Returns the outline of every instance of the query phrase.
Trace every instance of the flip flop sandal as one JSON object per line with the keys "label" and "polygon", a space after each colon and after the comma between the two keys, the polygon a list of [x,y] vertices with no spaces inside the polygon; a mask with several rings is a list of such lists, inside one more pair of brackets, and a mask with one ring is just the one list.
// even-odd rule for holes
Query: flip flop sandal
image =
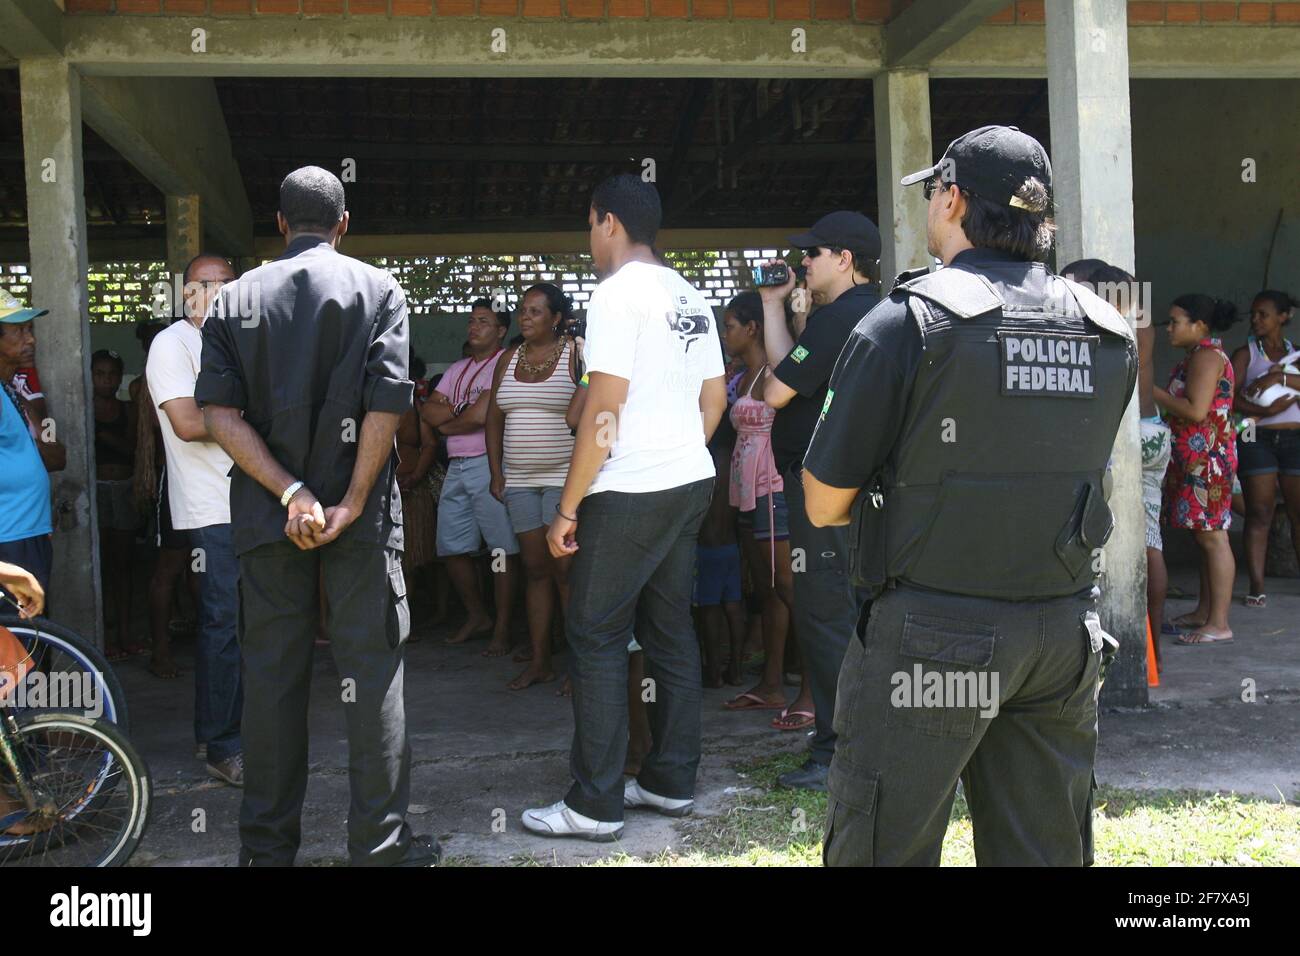
{"label": "flip flop sandal", "polygon": [[1175,643],[1186,646],[1199,646],[1213,644],[1226,644],[1235,642],[1233,637],[1221,638],[1198,631],[1192,631],[1179,637]]}
{"label": "flip flop sandal", "polygon": [[1186,633],[1184,629],[1177,626],[1167,621],[1162,623],[1161,630],[1161,635],[1176,637]]}
{"label": "flip flop sandal", "polygon": [[[771,728],[783,731],[797,731],[806,729],[815,723],[815,713],[801,710],[791,710],[787,709],[782,710],[781,714],[770,722]],[[793,717],[804,718],[793,724],[786,724],[781,722]]]}
{"label": "flip flop sandal", "polygon": [[1266,594],[1262,594],[1254,595],[1247,594],[1244,599],[1244,606],[1254,608],[1266,608]]}
{"label": "flip flop sandal", "polygon": [[764,710],[772,709],[783,710],[787,707],[784,703],[770,703],[765,701],[757,695],[750,692],[744,692],[722,705],[724,709],[731,711]]}

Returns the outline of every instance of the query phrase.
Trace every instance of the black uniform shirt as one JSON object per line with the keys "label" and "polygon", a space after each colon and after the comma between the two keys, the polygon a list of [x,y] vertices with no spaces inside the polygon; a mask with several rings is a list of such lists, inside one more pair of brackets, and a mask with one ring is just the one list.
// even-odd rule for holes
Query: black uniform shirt
{"label": "black uniform shirt", "polygon": [[[202,367],[195,388],[195,401],[239,408],[266,443],[274,459],[311,490],[326,508],[340,502],[350,484],[363,419],[367,411],[403,413],[411,406],[413,384],[408,377],[408,330],[406,297],[390,273],[342,255],[319,237],[303,236],[291,243],[282,256],[224,286],[203,329]],[[234,549],[240,554],[261,545],[284,540],[285,509],[273,495],[235,466],[232,471],[231,512]],[[402,548],[400,495],[395,482],[395,453],[380,474],[361,514],[339,540]]]}
{"label": "black uniform shirt", "polygon": [[838,488],[862,488],[886,462],[902,428],[910,389],[923,352],[920,330],[909,314],[904,295],[895,295],[883,300],[855,326],[832,373],[820,416],[803,462],[804,468],[824,484]]}
{"label": "black uniform shirt", "polygon": [[771,441],[776,467],[783,472],[802,459],[818,420],[832,370],[854,327],[879,300],[878,285],[861,284],[846,290],[832,302],[827,303],[810,314],[806,327],[792,350],[774,370],[775,376],[797,393],[786,406],[778,410],[773,423]]}
{"label": "black uniform shirt", "polygon": [[[915,374],[923,355],[923,344],[917,323],[909,314],[904,293],[890,295],[858,324],[833,371],[828,396],[803,464],[820,482],[836,488],[862,488],[885,465],[900,435]],[[1044,265],[1025,263],[1009,253],[985,248],[963,250],[952,261],[987,275],[1009,301],[1041,301],[1049,272]]]}

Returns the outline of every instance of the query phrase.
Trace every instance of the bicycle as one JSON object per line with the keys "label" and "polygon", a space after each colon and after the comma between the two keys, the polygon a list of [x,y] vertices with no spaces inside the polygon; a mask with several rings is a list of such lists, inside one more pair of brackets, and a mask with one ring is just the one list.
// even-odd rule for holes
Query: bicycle
{"label": "bicycle", "polygon": [[[101,716],[129,734],[129,718],[125,694],[111,665],[99,649],[72,630],[40,617],[25,619],[16,614],[0,611],[0,627],[10,632],[24,646],[30,665],[30,670],[44,675],[47,686],[70,686],[74,683],[82,684],[83,696],[102,706]],[[39,709],[26,704],[20,710],[33,712],[46,709],[69,710],[68,706]],[[85,687],[81,677],[89,674],[89,687]]]}
{"label": "bicycle", "polygon": [[118,726],[102,718],[91,719],[68,713],[16,713],[8,706],[0,714],[0,866],[123,866],[138,846],[147,826],[152,793],[148,767]]}

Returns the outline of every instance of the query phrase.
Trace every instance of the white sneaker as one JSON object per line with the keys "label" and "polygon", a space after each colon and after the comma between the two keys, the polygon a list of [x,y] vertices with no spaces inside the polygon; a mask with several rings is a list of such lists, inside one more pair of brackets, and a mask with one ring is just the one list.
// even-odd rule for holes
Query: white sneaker
{"label": "white sneaker", "polygon": [[656,811],[666,816],[679,817],[691,814],[693,810],[694,799],[676,799],[664,797],[653,793],[641,787],[635,778],[630,778],[625,782],[624,805],[628,808],[645,807]]}
{"label": "white sneaker", "polygon": [[611,842],[618,839],[623,829],[623,822],[601,822],[585,816],[570,808],[562,800],[547,807],[528,809],[521,816],[522,825],[531,832],[548,837],[575,837],[598,842]]}

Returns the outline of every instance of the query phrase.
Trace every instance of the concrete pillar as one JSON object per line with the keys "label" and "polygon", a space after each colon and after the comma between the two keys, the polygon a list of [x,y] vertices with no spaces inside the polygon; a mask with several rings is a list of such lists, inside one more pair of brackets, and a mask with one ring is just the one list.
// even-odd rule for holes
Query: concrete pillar
{"label": "concrete pillar", "polygon": [[55,533],[53,537],[54,567],[50,594],[52,618],[103,644],[93,451],[93,407],[89,365],[90,343],[87,285],[87,243],[82,156],[80,77],[65,60],[54,56],[20,60],[21,107],[33,304],[50,312],[36,321],[38,367],[56,426],[56,435],[67,450],[67,469],[52,476]]}
{"label": "concrete pillar", "polygon": [[[1096,257],[1133,272],[1135,254],[1126,5],[1124,0],[1046,0],[1046,44],[1057,235],[1057,265],[1083,257]],[[1137,402],[1133,399],[1127,409],[1115,444],[1112,461],[1113,487],[1110,502],[1117,526],[1106,549],[1101,612],[1104,625],[1121,643],[1119,657],[1107,676],[1105,703],[1137,706],[1147,702],[1145,661],[1146,581],[1144,518],[1140,491],[1141,461]]]}
{"label": "concrete pillar", "polygon": [[903,176],[934,163],[936,158],[932,145],[928,70],[887,70],[873,77],[879,227],[882,238],[881,273],[884,289],[888,289],[898,272],[932,264],[932,259],[926,249],[926,208],[919,186],[905,187],[898,185]]}
{"label": "concrete pillar", "polygon": [[200,197],[196,195],[169,195],[165,198],[166,220],[167,261],[168,273],[180,274],[187,263],[202,251],[202,226],[200,214]]}

